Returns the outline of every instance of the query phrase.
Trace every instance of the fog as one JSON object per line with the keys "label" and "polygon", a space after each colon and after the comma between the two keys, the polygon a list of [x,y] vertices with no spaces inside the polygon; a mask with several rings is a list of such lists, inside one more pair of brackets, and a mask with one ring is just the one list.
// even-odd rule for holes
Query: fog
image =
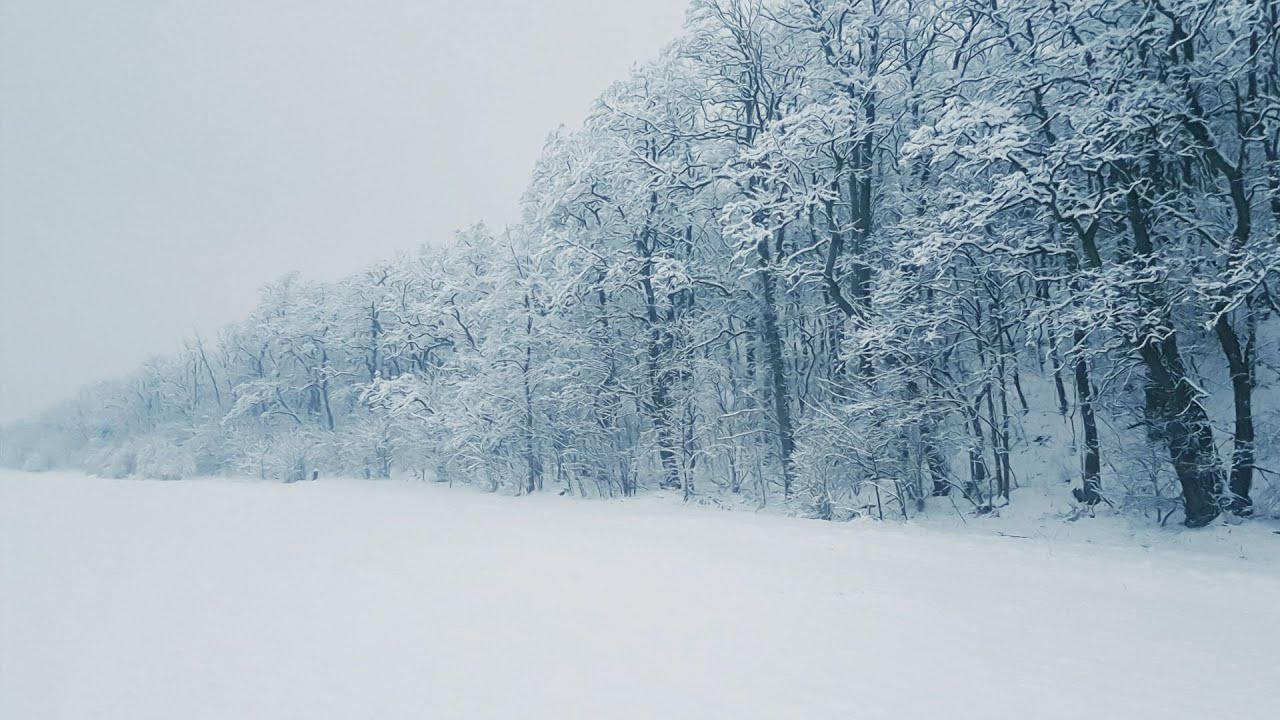
{"label": "fog", "polygon": [[250,310],[261,284],[293,269],[315,278],[334,278],[424,242],[446,242],[454,230],[482,219],[497,226],[516,218],[518,199],[547,131],[582,120],[593,97],[634,63],[652,56],[679,30],[687,0],[497,0],[481,3],[417,0],[335,2],[273,0],[194,2],[7,0],[0,4],[0,421],[21,417],[74,393],[82,385],[127,372],[150,354],[169,351],[194,331],[208,335]]}

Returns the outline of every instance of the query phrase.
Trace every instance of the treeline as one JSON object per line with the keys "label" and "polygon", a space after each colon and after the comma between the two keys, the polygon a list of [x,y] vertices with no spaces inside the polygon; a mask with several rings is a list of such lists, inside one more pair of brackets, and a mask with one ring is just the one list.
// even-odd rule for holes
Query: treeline
{"label": "treeline", "polygon": [[909,516],[932,497],[983,513],[1005,504],[1019,483],[1054,482],[1084,510],[1102,502],[1167,514],[1181,506],[1187,525],[1202,526],[1224,511],[1249,514],[1275,452],[1276,415],[1257,400],[1276,374],[1276,285],[1280,263],[1280,0],[698,0],[680,39],[602,95],[581,130],[553,134],[533,174],[520,225],[498,232],[472,227],[446,246],[391,260],[338,283],[311,283],[292,276],[268,286],[252,316],[212,340],[193,339],[176,355],[152,360],[129,379],[88,389],[75,401],[4,435],[8,461],[35,467],[68,462],[110,475],[228,473],[293,480],[324,472],[387,478],[393,471],[534,492],[550,487],[585,496],[629,495],[649,486],[789,502],[818,517]]}

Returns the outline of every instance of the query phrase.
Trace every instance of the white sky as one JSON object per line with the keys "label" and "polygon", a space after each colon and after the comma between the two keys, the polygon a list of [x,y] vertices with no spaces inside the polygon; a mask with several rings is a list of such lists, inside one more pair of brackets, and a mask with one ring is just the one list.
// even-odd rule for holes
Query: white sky
{"label": "white sky", "polygon": [[15,419],[68,396],[84,384],[127,372],[150,354],[172,350],[195,329],[208,335],[250,310],[261,284],[294,268],[315,278],[334,278],[479,220],[498,225],[516,219],[518,199],[546,134],[557,125],[579,123],[595,95],[677,35],[688,0],[206,0],[200,1],[0,0],[0,421]]}

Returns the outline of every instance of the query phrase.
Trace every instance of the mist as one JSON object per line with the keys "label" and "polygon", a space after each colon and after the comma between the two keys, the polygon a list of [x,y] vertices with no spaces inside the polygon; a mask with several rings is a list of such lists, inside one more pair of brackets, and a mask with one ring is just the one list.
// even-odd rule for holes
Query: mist
{"label": "mist", "polygon": [[519,199],[549,129],[580,122],[598,93],[677,34],[687,0],[636,3],[620,0],[461,3],[438,0],[380,0],[358,3],[275,0],[153,3],[8,0],[0,10],[0,421],[14,420],[71,395],[82,385],[126,373],[149,355],[170,351],[193,332],[209,336],[253,307],[261,284],[290,271],[329,280],[422,243],[447,243],[456,229],[481,221],[497,226],[516,220]]}

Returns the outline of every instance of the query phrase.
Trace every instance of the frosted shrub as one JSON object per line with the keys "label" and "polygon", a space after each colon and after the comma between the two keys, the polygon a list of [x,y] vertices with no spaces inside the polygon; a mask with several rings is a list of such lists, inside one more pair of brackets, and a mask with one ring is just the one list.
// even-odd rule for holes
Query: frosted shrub
{"label": "frosted shrub", "polygon": [[178,480],[196,474],[196,464],[194,456],[188,448],[167,438],[152,435],[138,441],[135,458],[135,472],[144,478],[163,480]]}
{"label": "frosted shrub", "polygon": [[246,443],[237,455],[232,461],[232,465],[235,472],[240,475],[266,480],[274,477],[273,473],[272,444],[270,438],[262,437]]}
{"label": "frosted shrub", "polygon": [[233,464],[236,471],[246,476],[267,480],[276,480],[291,482],[311,479],[312,475],[322,467],[332,467],[332,462],[326,463],[326,449],[332,445],[331,437],[327,434],[308,433],[299,431],[283,433],[262,438],[245,446]]}
{"label": "frosted shrub", "polygon": [[356,477],[385,479],[390,477],[392,464],[401,441],[395,427],[389,419],[369,416],[361,416],[334,438],[339,468],[344,474]]}
{"label": "frosted shrub", "polygon": [[311,447],[301,433],[289,433],[275,437],[267,456],[268,478],[281,480],[285,482],[294,482],[307,479],[313,464],[311,458]]}
{"label": "frosted shrub", "polygon": [[234,449],[239,439],[229,432],[220,424],[212,424],[203,428],[198,428],[196,434],[184,443],[194,462],[194,475],[218,475],[232,470],[235,456]]}
{"label": "frosted shrub", "polygon": [[132,442],[127,441],[117,445],[105,443],[91,445],[86,452],[84,462],[84,469],[87,473],[103,477],[116,479],[128,477],[136,472],[136,451]]}
{"label": "frosted shrub", "polygon": [[53,469],[53,464],[49,457],[39,452],[31,454],[24,458],[21,465],[21,469],[28,472],[41,472]]}

